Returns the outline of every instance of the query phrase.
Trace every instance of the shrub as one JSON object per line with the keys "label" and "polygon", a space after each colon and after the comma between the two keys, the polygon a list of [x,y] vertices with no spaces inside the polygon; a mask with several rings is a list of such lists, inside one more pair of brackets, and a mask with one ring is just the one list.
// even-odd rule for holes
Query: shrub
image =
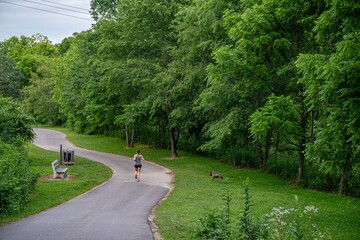
{"label": "shrub", "polygon": [[277,154],[271,157],[270,158],[268,163],[266,167],[266,172],[271,173],[269,174],[274,174],[284,179],[291,180],[292,180],[296,179],[297,175],[298,165],[297,160],[298,156],[296,154],[278,153]]}
{"label": "shrub", "polygon": [[229,223],[225,213],[221,211],[213,210],[208,213],[205,214],[200,220],[201,225],[198,229],[197,232],[197,236],[198,236],[204,239],[218,239],[216,240],[225,239],[229,239],[230,231]]}
{"label": "shrub", "polygon": [[29,141],[33,139],[34,135],[31,125],[33,123],[33,119],[22,113],[17,105],[17,104],[6,98],[2,98],[0,94],[0,140],[7,143],[19,142],[18,140],[20,139],[24,141]]}
{"label": "shrub", "polygon": [[230,203],[231,199],[228,190],[224,198],[225,204],[225,210],[213,210],[205,214],[200,220],[201,225],[197,231],[197,236],[198,236],[204,239],[215,239],[213,240],[229,239],[231,234],[230,219]]}
{"label": "shrub", "polygon": [[340,175],[335,172],[327,171],[325,169],[321,168],[319,164],[311,163],[307,163],[305,166],[306,171],[304,173],[304,177],[303,181],[304,187],[312,189],[316,189],[322,191],[332,192],[336,192],[338,190],[339,176]]}
{"label": "shrub", "polygon": [[352,171],[348,174],[346,179],[344,192],[349,195],[357,197],[360,197],[360,164],[358,164],[358,165],[354,167]]}
{"label": "shrub", "polygon": [[28,159],[22,147],[17,147],[0,141],[0,174],[1,178],[0,185],[0,215],[4,216],[21,211],[25,208],[28,201],[30,191],[32,190],[36,182],[37,176],[32,175],[29,171],[29,164]]}

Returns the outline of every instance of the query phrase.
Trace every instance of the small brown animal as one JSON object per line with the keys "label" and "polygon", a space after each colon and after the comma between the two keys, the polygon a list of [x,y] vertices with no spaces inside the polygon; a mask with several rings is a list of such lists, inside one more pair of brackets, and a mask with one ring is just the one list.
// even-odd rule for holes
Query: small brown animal
{"label": "small brown animal", "polygon": [[223,176],[219,173],[212,171],[211,173],[210,171],[210,176],[212,176],[212,181],[214,178],[218,178],[223,179]]}

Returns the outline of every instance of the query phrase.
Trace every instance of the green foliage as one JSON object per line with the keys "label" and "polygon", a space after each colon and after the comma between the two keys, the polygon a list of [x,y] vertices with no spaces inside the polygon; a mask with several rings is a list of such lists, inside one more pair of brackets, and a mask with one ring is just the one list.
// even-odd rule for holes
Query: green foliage
{"label": "green foliage", "polygon": [[[249,142],[249,116],[264,105],[269,96],[273,93],[277,95],[295,95],[300,87],[295,84],[297,76],[293,63],[299,53],[313,48],[312,39],[308,33],[315,23],[311,19],[316,19],[317,11],[321,9],[322,5],[311,1],[244,1],[239,5],[231,5],[224,11],[223,20],[229,40],[227,44],[213,51],[214,63],[209,64],[207,70],[208,87],[200,94],[199,102],[200,108],[204,109],[209,117],[206,125],[206,134],[211,139],[202,146],[206,148],[218,149],[225,147],[229,149],[237,148]],[[267,133],[261,128],[258,132]],[[234,119],[231,125],[229,119]],[[258,156],[262,158],[269,158],[266,156]],[[239,117],[230,118],[235,115]]]}
{"label": "green foliage", "polygon": [[229,220],[223,212],[216,211],[212,211],[204,215],[205,216],[200,219],[201,226],[197,231],[197,235],[203,239],[215,239],[219,240],[221,239],[226,240],[224,239],[229,239]]}
{"label": "green foliage", "polygon": [[[298,162],[296,161],[298,157],[297,154],[293,153],[288,153],[287,151],[284,151],[271,155],[265,169],[267,173],[276,175],[284,179],[292,181],[297,179]],[[306,172],[305,170],[306,173],[311,171],[308,167],[307,163],[306,165],[305,163]],[[309,176],[316,173],[312,172]],[[306,179],[305,182],[309,179]]]}
{"label": "green foliage", "polygon": [[54,93],[54,83],[51,79],[51,73],[48,73],[55,64],[50,64],[48,59],[43,59],[43,61],[47,61],[47,63],[43,62],[42,68],[44,73],[40,75],[33,74],[31,80],[31,84],[23,88],[24,99],[22,103],[22,109],[26,112],[32,115],[38,123],[47,124],[54,126],[59,120],[59,105],[55,101],[53,97]]}
{"label": "green foliage", "polygon": [[29,167],[29,160],[23,148],[8,144],[0,140],[0,174],[1,178],[0,185],[0,216],[10,215],[21,211],[26,207],[29,199],[29,195],[31,191],[32,191],[37,180],[37,176],[32,174]]}
{"label": "green foliage", "polygon": [[[359,5],[355,4],[353,8],[348,5],[351,1],[344,1],[348,4],[340,4],[337,0],[328,4],[332,7],[323,14],[317,23],[317,34],[319,42],[330,27],[334,32],[334,37],[330,37],[330,41],[325,44],[325,48],[335,48],[335,51],[324,50],[322,55],[303,55],[298,58],[296,65],[303,77],[300,81],[306,86],[305,96],[311,107],[316,111],[320,113],[318,118],[316,119],[317,129],[315,133],[315,141],[307,146],[307,154],[308,158],[315,162],[318,162],[325,172],[329,172],[336,170],[339,177],[339,192],[343,192],[347,176],[360,159],[358,148],[360,141],[359,133],[360,117],[358,109],[359,103],[358,95],[360,94],[359,75],[359,65],[360,57],[359,52],[354,50],[359,48],[360,40],[360,27],[357,22],[353,22],[353,14]],[[346,21],[342,24],[332,22],[329,18],[329,13],[338,14],[344,14],[341,18]],[[342,40],[336,35],[342,35]],[[342,12],[349,7],[348,11]]]}
{"label": "green foliage", "polygon": [[54,84],[52,77],[55,65],[55,58],[57,55],[57,48],[44,36],[38,34],[31,37],[20,36],[20,38],[14,37],[1,43],[0,48],[6,55],[16,63],[16,68],[23,76],[18,83],[16,78],[13,79],[12,87],[16,87],[16,85],[23,91],[24,99],[22,106],[24,111],[34,116],[36,120],[40,122],[54,125],[55,121],[59,119],[57,108],[57,104],[53,101],[53,92]]}
{"label": "green foliage", "polygon": [[20,71],[16,70],[14,62],[6,56],[4,54],[0,48],[0,94],[7,97],[11,97],[15,99],[20,97],[20,85],[23,80],[24,77]]}
{"label": "green foliage", "polygon": [[29,168],[29,161],[24,146],[25,143],[33,139],[34,133],[30,124],[33,123],[32,119],[21,112],[17,104],[6,98],[0,97],[0,174],[1,178],[0,185],[0,215],[6,215],[21,211],[25,208],[30,193],[36,181],[36,176],[32,174]]}
{"label": "green foliage", "polygon": [[36,180],[29,170],[28,159],[23,148],[24,141],[30,141],[34,135],[30,125],[32,123],[31,119],[22,113],[16,105],[16,104],[5,98],[0,98],[0,173],[1,177],[0,188],[0,215],[6,215],[23,210],[27,202],[29,194]]}
{"label": "green foliage", "polygon": [[347,178],[345,182],[344,191],[345,193],[351,195],[355,197],[359,197],[360,195],[360,166],[358,163],[357,165],[353,167],[353,168],[348,174]]}
{"label": "green foliage", "polygon": [[78,132],[97,133],[103,133],[107,134],[109,130],[114,126],[114,121],[113,116],[116,112],[113,106],[115,103],[114,98],[107,92],[105,84],[100,82],[99,74],[97,70],[98,64],[95,57],[98,47],[98,34],[92,31],[85,31],[65,40],[70,44],[67,50],[57,62],[53,79],[55,83],[54,94],[54,98],[59,105],[61,113],[65,116],[67,125]]}
{"label": "green foliage", "polygon": [[116,5],[118,1],[119,0],[92,0],[90,4],[91,4],[91,13],[94,19],[97,20],[101,19],[102,18],[109,18],[114,17],[112,16],[116,14]]}
{"label": "green foliage", "polygon": [[274,95],[271,95],[264,106],[260,108],[254,113],[250,117],[250,121],[251,125],[250,129],[251,135],[255,141],[264,141],[269,131],[274,135],[281,136],[290,137],[289,135],[299,135],[299,124],[298,124],[300,116],[299,115],[300,111],[299,106],[292,100],[290,96],[282,96],[278,97]]}
{"label": "green foliage", "polygon": [[0,49],[11,59],[16,63],[16,68],[22,72],[25,77],[20,83],[20,86],[23,87],[28,85],[33,74],[41,75],[41,70],[38,69],[38,64],[42,62],[43,57],[55,57],[57,53],[57,50],[55,46],[51,44],[47,37],[37,34],[30,37],[21,36],[20,38],[14,36],[9,39],[5,41],[0,43]]}
{"label": "green foliage", "polygon": [[22,141],[29,141],[33,139],[34,133],[30,125],[33,123],[33,119],[21,112],[17,104],[6,98],[0,97],[0,141],[7,143],[18,143]]}

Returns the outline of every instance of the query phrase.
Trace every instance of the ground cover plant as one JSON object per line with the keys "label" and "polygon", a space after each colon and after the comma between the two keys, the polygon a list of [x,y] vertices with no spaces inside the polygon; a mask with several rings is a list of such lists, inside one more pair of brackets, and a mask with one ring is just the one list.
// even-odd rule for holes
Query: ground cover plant
{"label": "ground cover plant", "polygon": [[41,149],[33,145],[29,144],[27,149],[30,161],[30,169],[33,173],[38,174],[39,178],[34,189],[30,195],[27,207],[19,213],[0,218],[0,224],[8,223],[30,215],[35,214],[44,210],[62,203],[75,197],[91,189],[109,179],[112,175],[111,170],[105,166],[99,163],[75,156],[75,166],[68,166],[68,173],[71,179],[67,181],[48,181],[48,177],[52,175],[51,161],[58,159],[58,153]]}
{"label": "ground cover plant", "polygon": [[[249,186],[251,198],[251,214],[255,217],[260,217],[270,213],[273,208],[290,209],[296,207],[303,210],[307,206],[315,206],[319,213],[313,216],[313,220],[319,228],[323,230],[333,239],[357,239],[360,234],[359,224],[360,220],[360,199],[341,195],[307,190],[289,183],[275,176],[262,173],[256,170],[234,168],[209,158],[193,155],[180,151],[177,159],[169,158],[171,154],[170,150],[159,150],[136,144],[134,149],[126,148],[126,143],[118,138],[96,135],[92,136],[77,134],[67,129],[56,129],[65,132],[72,143],[80,147],[99,151],[103,151],[132,157],[137,148],[141,149],[145,159],[160,164],[173,170],[176,175],[175,180],[175,188],[166,200],[161,203],[157,209],[157,217],[156,222],[164,239],[196,239],[196,230],[200,225],[200,219],[207,213],[213,210],[222,208],[224,204],[223,198],[226,192],[230,191],[232,202],[230,211],[233,218],[240,218],[243,211],[244,191],[246,178],[250,181]],[[212,181],[209,174],[212,169],[221,173],[225,176],[224,181],[216,179]],[[298,201],[294,200],[296,195]]]}

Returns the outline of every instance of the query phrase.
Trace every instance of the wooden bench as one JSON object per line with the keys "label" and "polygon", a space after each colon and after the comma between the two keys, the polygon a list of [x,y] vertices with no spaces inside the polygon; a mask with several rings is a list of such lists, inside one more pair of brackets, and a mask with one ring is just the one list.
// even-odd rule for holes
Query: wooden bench
{"label": "wooden bench", "polygon": [[60,168],[59,166],[59,162],[60,161],[56,160],[52,162],[53,173],[53,177],[54,179],[56,178],[60,178],[62,179],[67,178],[67,172],[68,168]]}

